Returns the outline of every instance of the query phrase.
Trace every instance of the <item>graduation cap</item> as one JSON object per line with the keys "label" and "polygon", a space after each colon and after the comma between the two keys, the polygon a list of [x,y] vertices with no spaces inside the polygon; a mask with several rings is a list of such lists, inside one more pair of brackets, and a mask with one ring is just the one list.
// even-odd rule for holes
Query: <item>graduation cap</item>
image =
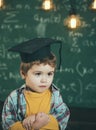
{"label": "graduation cap", "polygon": [[[62,43],[61,41],[49,38],[35,38],[30,40],[20,43],[22,44],[20,44],[16,45],[8,49],[8,51],[17,52],[20,54],[21,60],[22,62],[27,63],[37,60],[40,60],[44,58],[51,57],[52,55],[51,51],[51,47],[49,47],[53,44],[58,43]],[[60,46],[59,53],[61,52],[61,44]],[[61,59],[61,53],[60,55],[60,61]]]}

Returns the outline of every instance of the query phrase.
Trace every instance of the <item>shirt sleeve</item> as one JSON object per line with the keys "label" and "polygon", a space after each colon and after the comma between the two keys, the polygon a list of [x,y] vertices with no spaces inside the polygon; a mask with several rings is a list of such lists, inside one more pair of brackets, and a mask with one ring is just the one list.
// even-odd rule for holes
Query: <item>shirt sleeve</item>
{"label": "shirt sleeve", "polygon": [[24,127],[23,127],[21,122],[17,122],[13,124],[8,130],[25,130]]}
{"label": "shirt sleeve", "polygon": [[10,94],[6,100],[5,100],[2,112],[2,124],[3,130],[7,130],[14,124],[19,121],[20,121],[18,118],[17,114],[17,110],[16,106],[17,102],[16,103],[17,99],[15,95],[12,99],[12,97]]}
{"label": "shirt sleeve", "polygon": [[53,104],[54,109],[53,107],[54,111],[53,109],[53,114],[57,120],[59,124],[60,130],[65,130],[65,129],[67,126],[68,121],[70,116],[70,112],[68,107],[67,106],[63,101],[62,96],[61,97],[60,92],[59,92],[54,95],[56,95],[54,101],[54,106]]}
{"label": "shirt sleeve", "polygon": [[59,127],[57,119],[53,116],[51,115],[49,115],[50,119],[50,121],[47,125],[40,129],[41,130],[46,130],[44,129],[49,130],[59,130]]}

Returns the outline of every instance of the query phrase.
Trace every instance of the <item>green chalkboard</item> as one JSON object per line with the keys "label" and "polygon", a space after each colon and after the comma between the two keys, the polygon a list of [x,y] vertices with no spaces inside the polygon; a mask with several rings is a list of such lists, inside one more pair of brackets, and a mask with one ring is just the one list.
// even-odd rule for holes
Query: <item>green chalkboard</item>
{"label": "green chalkboard", "polygon": [[[62,64],[60,70],[56,71],[54,82],[60,89],[64,100],[69,106],[84,107],[89,107],[96,108],[96,12],[89,9],[88,4],[89,6],[88,0],[77,0],[76,9],[77,13],[80,15],[82,22],[82,26],[75,30],[71,30],[64,26],[64,19],[69,15],[70,4],[69,0],[61,1],[54,0],[56,6],[56,10],[50,11],[44,11],[40,9],[40,7],[42,0],[31,1],[27,0],[15,0],[17,1],[6,0],[4,8],[0,9],[0,98],[3,102],[10,92],[16,88],[20,87],[23,82],[20,76],[19,72],[19,68],[20,60],[18,54],[7,53],[7,48],[8,48],[21,42],[35,37],[49,37],[63,41],[62,56]],[[54,46],[52,49],[56,54],[58,58],[57,51],[58,47]]]}

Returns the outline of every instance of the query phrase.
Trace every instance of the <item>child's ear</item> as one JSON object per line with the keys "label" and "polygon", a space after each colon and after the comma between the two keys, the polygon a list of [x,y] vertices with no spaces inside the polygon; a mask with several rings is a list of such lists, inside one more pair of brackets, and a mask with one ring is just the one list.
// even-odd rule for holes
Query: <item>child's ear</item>
{"label": "child's ear", "polygon": [[20,71],[20,72],[22,79],[25,79],[25,75],[23,71]]}

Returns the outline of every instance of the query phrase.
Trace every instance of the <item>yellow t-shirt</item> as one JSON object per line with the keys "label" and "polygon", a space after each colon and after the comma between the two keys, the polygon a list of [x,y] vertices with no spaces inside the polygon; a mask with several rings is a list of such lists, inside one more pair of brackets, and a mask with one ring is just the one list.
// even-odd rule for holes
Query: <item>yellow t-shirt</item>
{"label": "yellow t-shirt", "polygon": [[[43,112],[47,114],[49,114],[51,102],[51,91],[49,90],[44,91],[46,92],[41,93],[37,93],[29,91],[25,91],[25,94],[24,92],[27,104],[26,112],[26,116],[28,116],[32,114],[35,114],[39,112]],[[41,129],[39,130],[59,130],[58,125],[58,123],[54,116],[50,115],[48,116],[50,116],[50,120],[51,120],[48,124]]]}
{"label": "yellow t-shirt", "polygon": [[[41,93],[37,93],[29,91],[25,91],[24,93],[27,104],[26,107],[26,117],[32,114],[35,114],[39,112],[43,112],[47,114],[49,114],[50,108],[51,102],[50,103],[51,99],[51,94],[50,90],[46,90],[45,92]],[[45,126],[41,129],[39,130],[59,130],[58,122],[57,121],[54,116],[50,115],[49,115],[50,119],[50,122]],[[25,130],[23,127],[21,122],[16,122],[16,123],[12,125],[9,129],[10,130]]]}
{"label": "yellow t-shirt", "polygon": [[24,93],[27,104],[26,111],[26,116],[28,116],[32,114],[37,114],[38,112],[42,112],[49,113],[50,109],[50,104],[51,96],[51,92],[48,90],[42,93],[37,93],[29,91],[25,91]]}

